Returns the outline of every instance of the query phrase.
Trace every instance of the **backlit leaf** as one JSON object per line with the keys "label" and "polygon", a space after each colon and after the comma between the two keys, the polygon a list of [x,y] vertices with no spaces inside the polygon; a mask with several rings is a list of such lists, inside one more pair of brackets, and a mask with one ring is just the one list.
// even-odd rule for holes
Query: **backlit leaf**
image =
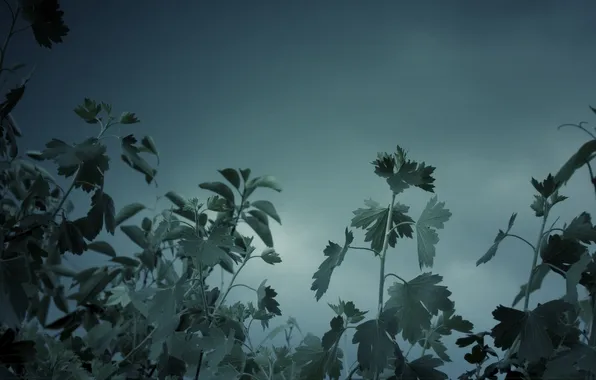
{"label": "backlit leaf", "polygon": [[353,233],[346,228],[345,231],[345,243],[342,247],[335,243],[330,241],[323,252],[326,258],[319,266],[317,270],[312,277],[314,280],[311,286],[311,290],[315,291],[315,298],[318,302],[320,299],[327,290],[329,286],[331,277],[334,269],[341,265],[344,259],[350,244],[352,243],[354,238]]}
{"label": "backlit leaf", "polygon": [[111,257],[116,257],[116,252],[112,246],[108,243],[104,241],[93,241],[95,242],[88,243],[87,246],[88,249],[105,255]]}
{"label": "backlit leaf", "polygon": [[251,206],[256,208],[263,212],[281,224],[281,220],[274,206],[271,202],[264,200],[258,200],[256,201],[252,201],[250,204]]}
{"label": "backlit leaf", "polygon": [[497,236],[496,236],[492,245],[486,253],[482,257],[477,260],[476,265],[477,267],[481,264],[486,263],[492,259],[496,255],[499,245],[505,238],[509,232],[515,220],[517,214],[515,212],[510,218],[507,230],[504,232],[501,230],[499,230]]}
{"label": "backlit leaf", "polygon": [[123,222],[131,218],[147,207],[139,202],[134,202],[122,208],[115,217],[115,221],[116,225],[120,225]]}
{"label": "backlit leaf", "polygon": [[148,242],[144,231],[139,227],[135,225],[126,225],[124,226],[120,226],[120,229],[136,244],[143,249],[148,248],[149,243]]}
{"label": "backlit leaf", "polygon": [[438,315],[439,311],[448,311],[452,309],[453,305],[449,297],[451,293],[446,286],[436,285],[442,281],[442,276],[429,273],[424,273],[403,284],[396,282],[388,288],[389,299],[386,301],[385,308],[397,308],[397,316],[399,320],[403,338],[413,344],[422,337],[423,330],[429,330],[431,325],[431,319],[433,315]]}
{"label": "backlit leaf", "polygon": [[235,204],[235,199],[234,194],[230,188],[225,184],[221,182],[208,182],[199,184],[200,189],[205,189],[213,192],[219,195],[225,199],[231,204]]}
{"label": "backlit leaf", "polygon": [[420,269],[424,267],[432,267],[435,255],[435,246],[439,240],[436,230],[444,228],[444,223],[448,221],[452,214],[445,206],[445,202],[437,202],[437,197],[435,196],[430,199],[416,224],[417,238],[418,257]]}

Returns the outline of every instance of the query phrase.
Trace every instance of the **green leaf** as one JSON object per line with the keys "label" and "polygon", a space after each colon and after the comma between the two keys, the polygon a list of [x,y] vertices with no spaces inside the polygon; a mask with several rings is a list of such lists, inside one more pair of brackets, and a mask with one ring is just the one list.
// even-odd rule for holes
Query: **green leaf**
{"label": "green leaf", "polygon": [[281,220],[274,206],[271,202],[264,200],[258,200],[250,203],[251,206],[254,207],[263,212],[275,220],[280,224],[281,224]]}
{"label": "green leaf", "polygon": [[228,201],[230,205],[235,205],[235,199],[234,195],[232,191],[228,186],[221,182],[207,182],[199,184],[199,188],[211,191],[221,196]]}
{"label": "green leaf", "polygon": [[262,252],[261,257],[265,262],[271,265],[278,264],[276,263],[281,263],[282,261],[279,254],[272,248],[267,248]]}
{"label": "green leaf", "polygon": [[48,1],[36,5],[30,4],[22,7],[23,16],[31,25],[31,29],[37,43],[41,46],[51,49],[53,43],[63,43],[62,37],[66,36],[70,30],[64,23],[63,16],[64,12],[60,10],[60,4],[56,1]]}
{"label": "green leaf", "polygon": [[[441,340],[441,335],[434,331],[432,331],[430,335],[424,340],[419,341],[421,346],[425,347],[427,349],[433,349],[439,358],[445,362],[450,362],[452,361],[447,354],[447,348]],[[426,342],[426,345],[423,343]]]}
{"label": "green leaf", "polygon": [[165,194],[165,197],[173,203],[178,207],[182,209],[186,206],[188,202],[185,198],[173,191],[170,191]]}
{"label": "green leaf", "polygon": [[339,379],[343,366],[342,359],[343,355],[339,349],[335,352],[329,352],[323,349],[322,343],[320,339],[312,334],[308,333],[292,355],[292,359],[296,363],[296,367],[300,369],[299,380],[323,380],[328,376],[334,380]]}
{"label": "green leaf", "polygon": [[554,347],[548,332],[550,326],[556,326],[560,318],[564,318],[564,313],[574,310],[571,305],[561,300],[552,300],[538,306],[534,310],[526,312],[502,306],[498,306],[493,312],[493,318],[500,322],[492,329],[491,334],[494,339],[494,345],[498,348],[507,349],[511,347],[519,334],[520,337],[520,345],[517,353],[520,360],[536,361],[542,358],[547,358],[553,353]]}
{"label": "green leaf", "polygon": [[249,168],[245,169],[239,169],[240,172],[243,179],[245,183],[249,180],[251,172],[251,169],[247,169]]}
{"label": "green leaf", "polygon": [[423,190],[430,192],[434,192],[434,184],[435,178],[432,177],[435,168],[431,166],[426,166],[424,162],[420,163],[406,159],[406,155],[402,148],[397,145],[397,154],[391,156],[386,153],[379,153],[377,159],[371,163],[375,166],[375,173],[386,180],[394,194],[399,194],[411,186],[416,186]]}
{"label": "green leaf", "polygon": [[141,151],[139,147],[135,145],[137,142],[136,138],[131,134],[121,139],[121,145],[123,152],[121,156],[122,160],[129,166],[135,170],[145,175],[145,179],[148,184],[152,182],[157,172],[157,171],[150,166],[139,154],[140,150]]}
{"label": "green leaf", "polygon": [[265,310],[270,313],[281,316],[281,312],[278,301],[274,299],[277,293],[277,292],[269,286],[264,286],[267,280],[263,280],[257,290],[258,303],[258,310]]}
{"label": "green leaf", "polygon": [[576,262],[567,270],[565,278],[566,278],[566,293],[564,299],[568,303],[577,307],[579,306],[578,301],[578,297],[577,286],[581,280],[582,274],[588,266],[592,261],[592,256],[588,253],[582,255],[578,261]]}
{"label": "green leaf", "polygon": [[432,355],[426,355],[414,360],[406,363],[403,371],[401,375],[401,379],[426,380],[448,380],[448,375],[436,369],[439,366],[443,365],[443,361],[437,358],[432,357]]}
{"label": "green leaf", "polygon": [[444,202],[437,203],[437,197],[435,196],[430,199],[416,224],[417,238],[418,255],[420,270],[424,267],[432,267],[435,255],[435,246],[439,240],[438,235],[435,229],[440,229],[444,228],[444,223],[449,220],[452,214],[449,210],[444,208],[445,204]]}
{"label": "green leaf", "polygon": [[398,329],[398,320],[395,313],[396,308],[386,308],[381,314],[379,318],[366,321],[357,326],[351,342],[358,345],[357,353],[358,363],[363,370],[369,370],[373,374],[378,373],[382,373],[384,369],[388,367],[388,359],[395,356],[396,351],[401,351],[395,339]]}
{"label": "green leaf", "polygon": [[69,268],[68,268],[61,264],[57,265],[48,265],[44,266],[47,270],[57,275],[67,277],[74,278],[77,274],[77,272]]}
{"label": "green leaf", "polygon": [[442,276],[436,275],[429,273],[424,273],[403,284],[395,283],[388,289],[389,299],[386,301],[385,308],[398,308],[397,316],[402,330],[402,337],[411,343],[417,342],[422,336],[423,330],[429,330],[431,326],[431,319],[433,315],[438,315],[439,311],[448,311],[452,309],[453,305],[449,297],[451,293],[446,286],[442,286],[436,285],[442,281]]}
{"label": "green leaf", "polygon": [[311,290],[315,291],[315,298],[318,302],[328,289],[331,277],[334,269],[340,266],[344,259],[350,244],[352,243],[354,238],[353,233],[346,228],[345,231],[345,242],[343,247],[341,247],[337,244],[330,241],[322,253],[327,257],[319,267],[312,277],[314,280],[311,286]]}
{"label": "green leaf", "polygon": [[592,225],[590,213],[589,215],[587,212],[582,212],[579,216],[573,219],[568,226],[564,227],[563,238],[566,239],[573,239],[578,240],[586,244],[596,243],[596,228]]}
{"label": "green leaf", "polygon": [[116,257],[116,252],[112,246],[108,243],[104,241],[93,241],[95,242],[88,243],[87,246],[88,249],[105,255],[111,257]]}
{"label": "green leaf", "polygon": [[144,150],[156,156],[158,165],[159,165],[160,161],[159,153],[156,147],[154,140],[149,136],[144,136],[141,141],[141,146],[146,149]]}
{"label": "green leaf", "polygon": [[143,249],[148,248],[149,244],[145,235],[145,234],[141,228],[135,225],[126,225],[120,227],[121,231],[125,233],[133,242]]}
{"label": "green leaf", "polygon": [[544,198],[548,198],[556,191],[558,187],[554,177],[550,173],[544,181],[540,182],[533,178],[531,178],[531,183],[533,186],[540,194]]}
{"label": "green leaf", "polygon": [[517,213],[513,213],[510,218],[507,230],[504,232],[501,230],[499,230],[497,236],[496,236],[492,245],[486,253],[482,257],[477,260],[476,265],[477,267],[481,264],[486,263],[492,259],[496,254],[500,243],[506,238],[514,223]]}
{"label": "green leaf", "polygon": [[229,182],[237,189],[241,188],[240,187],[241,182],[240,177],[238,173],[235,169],[229,168],[225,168],[227,169],[218,170],[219,173]]}
{"label": "green leaf", "polygon": [[[542,377],[543,380],[578,379],[591,378],[586,372],[596,376],[596,349],[585,344],[579,342],[574,344],[572,348],[559,351],[553,358],[546,362],[546,367]],[[580,370],[585,371],[583,374]]]}
{"label": "green leaf", "polygon": [[244,216],[242,219],[250,226],[261,239],[267,247],[273,248],[273,239],[268,225],[260,220],[253,216]]}
{"label": "green leaf", "polygon": [[185,255],[191,257],[201,263],[205,266],[209,267],[217,265],[222,261],[226,263],[226,265],[233,267],[233,262],[227,253],[223,248],[231,248],[233,243],[232,239],[227,232],[227,228],[219,228],[213,230],[206,240],[195,236],[182,239],[179,243],[183,250]]}
{"label": "green leaf", "polygon": [[282,188],[274,176],[266,175],[251,179],[246,182],[246,189],[255,189],[260,187],[263,188],[269,188],[274,190],[278,192],[282,192]]}
{"label": "green leaf", "polygon": [[120,225],[123,222],[131,218],[147,207],[139,202],[134,202],[122,208],[115,217],[115,221],[116,225]]}
{"label": "green leaf", "polygon": [[120,117],[119,122],[124,125],[129,124],[139,123],[141,121],[136,117],[135,113],[127,112],[123,112]]}
{"label": "green leaf", "polygon": [[581,146],[577,152],[562,166],[555,176],[555,182],[558,184],[557,189],[559,189],[562,185],[566,185],[575,172],[595,157],[596,149],[596,140],[590,140]]}

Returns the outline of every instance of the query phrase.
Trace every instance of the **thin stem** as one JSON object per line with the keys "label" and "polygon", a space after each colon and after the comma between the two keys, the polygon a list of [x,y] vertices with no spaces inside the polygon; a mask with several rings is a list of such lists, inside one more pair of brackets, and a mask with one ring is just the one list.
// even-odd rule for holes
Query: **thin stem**
{"label": "thin stem", "polygon": [[[380,255],[379,283],[378,296],[378,314],[376,322],[377,324],[377,334],[380,334],[378,323],[381,314],[383,309],[383,300],[385,280],[385,271],[386,255],[388,247],[389,240],[389,236],[391,231],[393,208],[395,202],[396,194],[392,192],[392,199],[389,207],[387,221],[384,238],[383,245]],[[379,369],[375,367],[375,380],[379,380],[380,376]]]}

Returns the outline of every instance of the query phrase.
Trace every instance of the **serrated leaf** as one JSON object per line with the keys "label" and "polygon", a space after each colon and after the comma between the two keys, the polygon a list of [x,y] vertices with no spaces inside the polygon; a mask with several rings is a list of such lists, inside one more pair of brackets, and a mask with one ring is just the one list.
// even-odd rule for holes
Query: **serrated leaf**
{"label": "serrated leaf", "polygon": [[395,282],[388,290],[389,298],[385,304],[385,308],[396,308],[402,334],[403,338],[411,343],[417,342],[422,336],[422,332],[431,328],[431,319],[433,315],[438,315],[439,311],[448,311],[452,309],[453,305],[449,297],[451,293],[446,286],[442,286],[436,285],[442,281],[442,276],[436,275],[429,273],[424,273],[403,284]]}
{"label": "serrated leaf", "polygon": [[401,375],[401,379],[426,380],[448,380],[448,375],[436,369],[439,366],[443,365],[443,361],[437,358],[432,357],[432,355],[426,355],[414,360],[406,363],[403,371]]}
{"label": "serrated leaf", "polygon": [[105,255],[111,257],[116,257],[116,252],[112,246],[108,243],[104,241],[93,241],[95,242],[88,243],[87,246],[88,249]]}
{"label": "serrated leaf", "polygon": [[500,243],[504,240],[511,229],[516,218],[517,213],[513,213],[509,220],[508,229],[504,232],[501,230],[499,230],[497,235],[495,238],[493,243],[486,253],[482,257],[477,260],[476,265],[477,267],[481,264],[486,263],[492,259],[496,254]]}
{"label": "serrated leaf", "polygon": [[[382,249],[385,237],[385,231],[389,213],[389,207],[381,207],[378,202],[369,199],[364,202],[367,207],[366,209],[358,209],[353,212],[354,216],[351,221],[351,226],[357,228],[366,229],[365,242],[371,242],[371,247],[378,255]],[[388,245],[394,249],[398,236],[412,238],[413,234],[413,230],[411,226],[415,223],[410,217],[406,215],[410,207],[395,202],[393,206],[391,231],[388,238]]]}
{"label": "serrated leaf", "polygon": [[135,113],[127,112],[123,112],[120,117],[119,122],[122,124],[132,124],[140,122],[140,120],[136,117]]}
{"label": "serrated leaf", "polygon": [[565,239],[575,239],[580,241],[586,244],[596,243],[596,229],[593,225],[591,221],[591,216],[586,212],[582,212],[580,215],[572,220],[569,225],[564,228],[563,237]]}
{"label": "serrated leaf", "polygon": [[257,304],[258,310],[264,311],[265,310],[269,313],[281,316],[281,312],[278,301],[274,299],[277,294],[277,292],[269,286],[264,286],[267,280],[263,280],[257,290],[257,294],[258,300]]}
{"label": "serrated leaf", "polygon": [[275,220],[280,224],[281,224],[281,220],[274,206],[271,202],[264,200],[258,200],[250,203],[251,206],[256,208],[263,212]]}
{"label": "serrated leaf", "polygon": [[116,225],[120,225],[123,222],[131,218],[147,207],[139,202],[134,202],[122,208],[115,217],[115,221]]}
{"label": "serrated leaf", "polygon": [[23,16],[31,25],[32,32],[37,43],[41,46],[51,49],[53,44],[62,43],[64,38],[70,30],[65,24],[63,18],[64,12],[60,10],[60,6],[58,1],[50,1],[37,4],[36,6],[26,6],[21,8],[23,12]]}
{"label": "serrated leaf", "polygon": [[354,238],[353,233],[346,228],[345,231],[345,243],[342,247],[333,242],[329,241],[327,246],[323,252],[326,258],[319,266],[317,270],[312,277],[314,280],[311,286],[311,290],[315,291],[315,298],[318,302],[320,299],[327,290],[329,286],[331,277],[334,269],[340,266],[344,259],[350,244],[353,242]]}
{"label": "serrated leaf", "polygon": [[418,257],[420,269],[424,267],[432,267],[435,255],[435,246],[439,240],[438,235],[435,229],[440,229],[444,228],[444,223],[449,220],[452,214],[449,210],[444,208],[445,202],[437,202],[437,197],[435,196],[430,199],[416,224],[417,237]]}
{"label": "serrated leaf", "polygon": [[237,189],[241,188],[240,187],[241,182],[240,177],[238,173],[235,169],[229,168],[225,168],[227,169],[218,170],[219,173],[229,182]]}
{"label": "serrated leaf", "polygon": [[265,262],[271,265],[278,264],[276,263],[281,263],[282,261],[279,254],[272,248],[267,248],[262,252],[261,257]]}
{"label": "serrated leaf", "polygon": [[543,358],[547,358],[552,354],[554,347],[548,332],[549,327],[557,324],[559,319],[564,317],[564,313],[574,310],[571,305],[561,300],[554,300],[538,306],[534,310],[526,312],[502,306],[497,307],[493,312],[493,316],[499,323],[491,330],[491,334],[494,339],[494,345],[498,348],[507,349],[511,347],[519,334],[520,338],[520,343],[518,351],[518,357],[522,360],[535,361]]}
{"label": "serrated leaf", "polygon": [[394,308],[387,308],[381,314],[379,318],[366,321],[357,326],[351,342],[358,345],[357,352],[358,363],[363,370],[371,371],[372,374],[378,373],[382,373],[384,369],[388,367],[389,357],[394,357],[398,350],[401,353],[398,343],[394,340],[398,330],[398,319],[396,316]]}
{"label": "serrated leaf", "polygon": [[224,249],[232,246],[233,242],[226,229],[221,227],[213,230],[206,240],[195,236],[182,239],[179,243],[183,250],[185,255],[193,258],[207,267],[215,266],[221,262],[225,262],[228,267],[233,267],[233,261]]}

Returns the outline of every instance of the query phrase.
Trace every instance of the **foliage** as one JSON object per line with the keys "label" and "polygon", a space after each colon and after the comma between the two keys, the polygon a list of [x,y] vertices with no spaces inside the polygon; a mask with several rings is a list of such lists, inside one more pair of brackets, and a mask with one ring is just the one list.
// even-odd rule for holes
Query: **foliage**
{"label": "foliage", "polygon": [[[138,116],[128,111],[115,116],[111,105],[87,98],[73,110],[83,122],[99,128],[98,134],[73,145],[54,138],[40,151],[19,152],[17,140],[22,134],[11,114],[26,92],[28,79],[8,91],[0,107],[0,184],[2,212],[0,216],[0,377],[8,379],[46,378],[95,379],[180,379],[186,376],[203,379],[310,380],[359,376],[369,379],[440,380],[449,378],[439,367],[452,360],[442,339],[454,332],[465,335],[456,340],[459,347],[470,349],[463,358],[473,367],[458,380],[496,379],[499,373],[507,379],[581,379],[596,375],[596,332],[594,314],[596,282],[596,261],[588,246],[596,241],[596,229],[586,211],[561,228],[546,225],[553,207],[567,198],[558,193],[577,171],[586,165],[596,194],[596,181],[589,162],[596,156],[596,138],[581,125],[576,125],[592,136],[553,177],[531,182],[537,193],[531,207],[542,226],[534,244],[512,233],[517,214],[511,215],[506,231],[500,230],[487,252],[477,260],[477,265],[488,263],[498,252],[500,242],[511,236],[531,246],[534,256],[528,279],[510,307],[499,305],[491,312],[496,324],[490,331],[474,331],[474,325],[458,313],[441,276],[425,270],[433,267],[439,231],[450,218],[452,213],[433,195],[416,221],[408,215],[409,207],[396,202],[397,196],[411,187],[434,193],[434,167],[411,160],[399,145],[393,154],[379,153],[373,163],[375,174],[386,181],[392,198],[387,207],[370,199],[354,213],[350,227],[363,229],[366,247],[353,246],[354,232],[346,227],[342,243],[329,242],[323,253],[325,258],[313,276],[312,289],[318,302],[328,290],[333,272],[346,260],[349,249],[372,251],[380,266],[377,310],[373,316],[349,300],[327,305],[336,313],[322,337],[303,333],[294,318],[270,331],[263,343],[252,345],[249,328],[257,320],[265,331],[274,317],[282,314],[276,291],[264,280],[255,288],[234,281],[249,261],[258,258],[271,265],[282,262],[269,228],[270,218],[281,224],[281,218],[272,202],[250,198],[259,189],[283,190],[273,176],[251,176],[251,169],[226,168],[218,171],[225,181],[202,182],[199,187],[214,194],[203,201],[170,191],[163,195],[173,206],[150,217],[146,205],[137,202],[120,207],[104,188],[113,161],[107,154],[108,134],[114,126],[140,123]],[[69,33],[57,0],[37,0],[13,6],[7,4],[12,21],[0,57],[0,75],[17,75],[26,65],[4,66],[9,39],[17,33],[31,31],[38,44],[50,49]],[[150,184],[157,181],[160,154],[151,136],[117,136],[121,150],[121,160]],[[389,247],[396,248],[398,239],[415,238],[421,274],[408,280],[384,270]],[[566,295],[529,309],[529,299],[550,272],[565,278]],[[85,255],[92,251],[107,257],[109,264],[77,271],[67,266],[66,253]],[[103,230],[113,235],[120,229],[139,249],[133,257],[121,255],[109,242],[96,239]],[[80,190],[89,195],[90,208],[84,217],[72,218],[71,192]],[[338,342],[351,329],[358,354],[355,363],[347,363]],[[255,291],[254,302],[225,303],[231,289],[241,285]],[[233,275],[225,290],[205,283],[216,267]],[[267,247],[256,255],[253,239],[237,232],[238,223],[245,222]],[[58,175],[71,184],[64,190],[42,164],[56,164]],[[46,321],[51,303],[64,314],[55,321]],[[266,344],[283,331],[287,342],[279,347]],[[413,359],[408,357],[413,347],[420,346],[423,354]],[[295,330],[302,336],[295,348],[290,343]],[[577,286],[587,289],[588,299],[579,299]],[[21,15],[27,25],[17,29]],[[130,222],[137,216],[142,218],[139,225]],[[403,351],[398,339],[411,347]],[[581,322],[589,326],[589,333],[581,329]],[[523,299],[524,308],[514,308]],[[485,340],[492,337],[494,348]]]}

